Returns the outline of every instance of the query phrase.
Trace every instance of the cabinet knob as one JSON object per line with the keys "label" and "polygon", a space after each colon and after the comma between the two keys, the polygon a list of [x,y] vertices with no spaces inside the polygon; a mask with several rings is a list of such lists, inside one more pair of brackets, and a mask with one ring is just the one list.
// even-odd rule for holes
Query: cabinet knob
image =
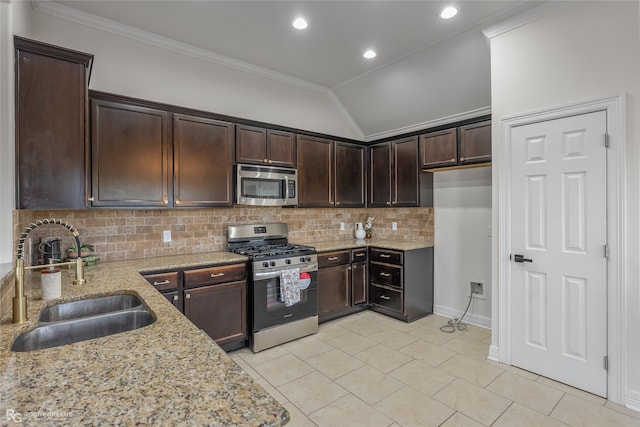
{"label": "cabinet knob", "polygon": [[174,295],[173,298],[174,301],[178,301],[178,297],[179,299],[178,295]]}
{"label": "cabinet knob", "polygon": [[180,205],[180,201],[179,200],[175,200],[175,205]]}
{"label": "cabinet knob", "polygon": [[459,161],[462,162],[466,159],[464,157],[460,157]]}
{"label": "cabinet knob", "polygon": [[190,299],[191,298],[191,294],[187,293],[185,296],[186,299]]}
{"label": "cabinet knob", "polygon": [[94,196],[90,197],[89,196],[88,201],[93,202],[94,201],[94,197],[92,197]]}
{"label": "cabinet knob", "polygon": [[449,161],[452,163],[455,163],[456,162],[455,158],[453,158]]}
{"label": "cabinet knob", "polygon": [[274,162],[272,160],[268,160],[268,163],[271,164]]}
{"label": "cabinet knob", "polygon": [[392,203],[393,205],[397,204],[397,201],[393,201]]}
{"label": "cabinet knob", "polygon": [[263,163],[268,163],[268,159],[263,159]]}
{"label": "cabinet knob", "polygon": [[391,204],[391,202],[387,201],[386,204],[388,206],[392,205]]}
{"label": "cabinet knob", "polygon": [[168,199],[165,199],[161,202],[165,205],[168,205]]}

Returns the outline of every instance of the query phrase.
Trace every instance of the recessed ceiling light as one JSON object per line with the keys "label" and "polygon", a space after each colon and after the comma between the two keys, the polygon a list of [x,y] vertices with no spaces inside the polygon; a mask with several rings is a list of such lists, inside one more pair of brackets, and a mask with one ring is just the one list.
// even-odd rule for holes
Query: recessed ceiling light
{"label": "recessed ceiling light", "polygon": [[294,20],[292,24],[294,28],[298,29],[300,30],[305,29],[308,27],[308,23],[307,22],[304,18],[300,17]]}
{"label": "recessed ceiling light", "polygon": [[363,55],[364,58],[369,59],[375,58],[377,54],[376,53],[374,50],[368,49],[370,50],[365,51]]}
{"label": "recessed ceiling light", "polygon": [[451,6],[446,6],[441,12],[439,16],[443,19],[449,19],[457,15],[458,11],[455,7]]}

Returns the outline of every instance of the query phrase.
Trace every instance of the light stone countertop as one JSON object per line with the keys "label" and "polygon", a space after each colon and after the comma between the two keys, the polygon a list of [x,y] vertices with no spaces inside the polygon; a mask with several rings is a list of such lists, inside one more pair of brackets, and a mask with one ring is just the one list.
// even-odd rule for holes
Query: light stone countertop
{"label": "light stone countertop", "polygon": [[30,421],[39,425],[111,425],[118,424],[252,426],[281,426],[289,421],[289,413],[244,371],[215,343],[180,313],[138,273],[140,272],[205,265],[245,262],[246,257],[225,252],[104,263],[85,267],[86,285],[76,286],[71,284],[74,277],[74,270],[63,270],[62,300],[72,300],[124,292],[138,294],[158,318],[155,323],[140,329],[45,350],[20,353],[10,351],[10,346],[16,336],[35,327],[39,310],[61,300],[43,301],[40,296],[39,274],[33,274],[27,285],[29,320],[23,324],[11,324],[10,313],[0,321],[0,417],[4,421],[8,412],[21,414],[25,422],[30,413],[33,417]]}
{"label": "light stone countertop", "polygon": [[433,246],[425,242],[397,241],[393,240],[377,239],[372,239],[357,240],[353,239],[329,241],[311,242],[295,242],[297,243],[304,244],[315,247],[318,252],[322,252],[346,249],[352,249],[362,247],[376,247],[380,248],[406,251],[410,250],[423,248]]}

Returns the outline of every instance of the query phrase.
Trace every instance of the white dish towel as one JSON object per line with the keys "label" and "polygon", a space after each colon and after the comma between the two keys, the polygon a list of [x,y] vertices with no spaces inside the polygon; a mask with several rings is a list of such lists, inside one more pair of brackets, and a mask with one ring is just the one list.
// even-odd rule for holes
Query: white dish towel
{"label": "white dish towel", "polygon": [[286,306],[291,306],[301,301],[300,290],[298,283],[299,279],[299,268],[281,270],[280,291],[283,300]]}

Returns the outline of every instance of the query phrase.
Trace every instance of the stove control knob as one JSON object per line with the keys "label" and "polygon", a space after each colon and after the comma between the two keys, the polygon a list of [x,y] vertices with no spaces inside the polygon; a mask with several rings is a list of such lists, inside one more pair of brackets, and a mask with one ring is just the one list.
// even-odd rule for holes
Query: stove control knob
{"label": "stove control knob", "polygon": [[275,267],[276,266],[276,262],[275,261],[271,261],[270,264],[271,267]]}
{"label": "stove control knob", "polygon": [[291,264],[291,259],[286,259],[285,262],[287,264]]}
{"label": "stove control knob", "polygon": [[309,256],[308,255],[305,259],[305,261],[310,262],[311,261],[311,257]]}
{"label": "stove control knob", "polygon": [[305,257],[303,255],[301,258],[300,256],[300,261],[303,262],[305,261]]}
{"label": "stove control knob", "polygon": [[265,268],[269,266],[268,262],[263,262],[263,267],[265,267]]}

